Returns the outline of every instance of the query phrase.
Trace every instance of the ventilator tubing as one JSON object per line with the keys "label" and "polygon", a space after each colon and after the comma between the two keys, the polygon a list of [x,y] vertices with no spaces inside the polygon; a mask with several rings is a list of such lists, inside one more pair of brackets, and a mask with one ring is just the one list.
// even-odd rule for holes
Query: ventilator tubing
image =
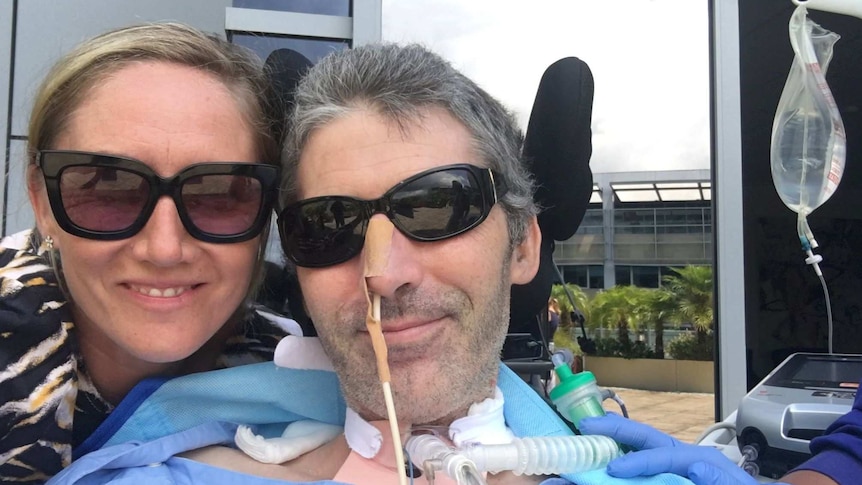
{"label": "ventilator tubing", "polygon": [[622,454],[616,442],[607,436],[589,435],[546,437],[518,438],[507,444],[497,444],[487,445],[471,443],[458,448],[452,448],[434,435],[422,435],[411,437],[407,443],[407,450],[413,463],[423,468],[427,464],[440,464],[436,467],[449,474],[448,466],[458,470],[466,466],[465,461],[472,463],[472,467],[481,472],[496,473],[509,470],[516,475],[544,475],[582,472],[601,468],[606,466],[608,462]]}

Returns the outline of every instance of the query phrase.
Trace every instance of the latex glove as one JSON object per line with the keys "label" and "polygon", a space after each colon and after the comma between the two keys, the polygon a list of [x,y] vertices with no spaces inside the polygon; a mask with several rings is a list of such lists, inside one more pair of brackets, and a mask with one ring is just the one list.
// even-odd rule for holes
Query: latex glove
{"label": "latex glove", "polygon": [[604,435],[612,438],[619,443],[627,445],[639,451],[629,453],[610,462],[607,467],[608,474],[620,478],[629,478],[639,476],[650,476],[662,473],[671,473],[689,478],[695,485],[758,485],[757,481],[714,447],[698,446],[684,443],[650,426],[610,413],[604,416],[585,418],[580,421],[579,428],[582,433]]}

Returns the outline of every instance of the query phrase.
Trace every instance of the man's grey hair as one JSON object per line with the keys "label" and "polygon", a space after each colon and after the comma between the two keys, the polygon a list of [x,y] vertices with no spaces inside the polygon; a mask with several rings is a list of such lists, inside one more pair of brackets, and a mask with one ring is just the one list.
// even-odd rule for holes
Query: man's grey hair
{"label": "man's grey hair", "polygon": [[[444,109],[464,125],[471,134],[475,151],[480,160],[474,161],[500,172],[509,190],[500,202],[507,215],[509,237],[512,244],[523,242],[528,221],[538,212],[533,197],[533,180],[521,157],[523,137],[513,116],[500,103],[438,55],[419,45],[401,45],[381,43],[367,45],[330,54],[310,69],[296,88],[294,108],[288,121],[289,128],[282,157],[284,169],[281,203],[282,207],[297,200],[296,173],[301,152],[314,131],[332,121],[359,110],[371,110],[390,119],[402,129],[421,120],[424,109],[437,107]],[[472,162],[453,159],[452,163]]]}

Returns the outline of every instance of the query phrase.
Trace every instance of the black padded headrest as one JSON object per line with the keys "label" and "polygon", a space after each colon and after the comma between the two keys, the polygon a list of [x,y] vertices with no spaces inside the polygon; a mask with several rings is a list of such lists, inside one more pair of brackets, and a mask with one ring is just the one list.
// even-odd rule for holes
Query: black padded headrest
{"label": "black padded headrest", "polygon": [[591,118],[594,87],[593,78],[588,65],[576,57],[567,57],[557,61],[547,68],[540,81],[526,132],[523,153],[538,185],[535,199],[543,209],[538,218],[543,236],[559,241],[567,240],[576,232],[588,205],[592,190],[592,174],[589,165],[592,150],[591,137]]}
{"label": "black padded headrest", "polygon": [[532,331],[535,326],[536,315],[545,310],[556,274],[552,257],[554,242],[568,239],[575,233],[583,218],[592,192],[592,174],[589,164],[592,150],[591,137],[591,118],[594,87],[593,78],[588,65],[576,57],[567,57],[557,61],[547,68],[540,81],[526,132],[523,154],[537,184],[535,199],[542,209],[538,221],[543,237],[539,270],[535,278],[526,285],[513,285],[511,295],[510,332]]}
{"label": "black padded headrest", "polygon": [[[284,48],[273,51],[267,58],[264,65],[265,72],[270,82],[268,87],[269,115],[273,124],[272,128],[277,140],[281,141],[287,130],[286,119],[293,106],[293,97],[296,86],[305,72],[312,64],[305,56],[291,49]],[[317,335],[314,327],[304,308],[300,289],[293,270],[285,267],[283,261],[278,264],[266,264],[266,278],[258,296],[258,301],[271,309],[281,312],[297,321],[303,329],[305,335]]]}
{"label": "black padded headrest", "polygon": [[267,58],[264,65],[265,72],[270,81],[268,97],[270,102],[269,106],[270,112],[268,113],[274,124],[274,132],[277,140],[281,141],[286,131],[285,119],[293,105],[293,94],[296,86],[304,73],[312,64],[305,56],[291,49],[282,48],[273,51]]}

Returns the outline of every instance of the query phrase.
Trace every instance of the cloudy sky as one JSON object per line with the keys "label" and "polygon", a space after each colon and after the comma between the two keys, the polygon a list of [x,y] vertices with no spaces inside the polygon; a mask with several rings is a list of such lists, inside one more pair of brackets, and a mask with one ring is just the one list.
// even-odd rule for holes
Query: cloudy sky
{"label": "cloudy sky", "polygon": [[546,67],[562,57],[577,56],[589,65],[595,80],[595,90],[592,125],[594,150],[591,165],[594,172],[709,169],[709,81],[707,0],[383,0],[383,36],[385,40],[421,42],[442,55],[514,111],[525,128],[539,81]]}

